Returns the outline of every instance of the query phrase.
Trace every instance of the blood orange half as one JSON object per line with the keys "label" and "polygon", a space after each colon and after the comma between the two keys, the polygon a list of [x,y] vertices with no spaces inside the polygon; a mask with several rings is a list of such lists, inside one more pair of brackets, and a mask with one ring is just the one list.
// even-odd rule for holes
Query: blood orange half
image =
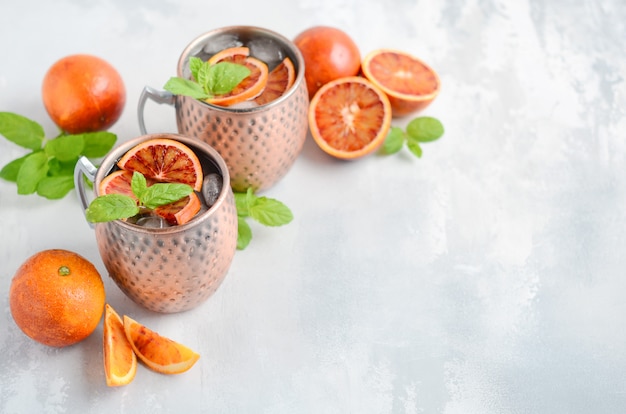
{"label": "blood orange half", "polygon": [[310,131],[315,141],[322,150],[335,157],[342,159],[353,159],[362,157],[374,151],[383,143],[390,127],[392,111],[387,96],[379,89],[366,79],[361,77],[344,77],[328,83],[320,88],[311,101],[308,115]]}
{"label": "blood orange half", "polygon": [[285,57],[285,59],[274,68],[269,74],[267,83],[262,93],[256,98],[254,100],[259,106],[270,102],[282,96],[293,84],[295,80],[295,69],[290,57]]}
{"label": "blood orange half", "polygon": [[381,89],[388,95],[393,111],[393,117],[400,117],[425,108],[435,99],[440,90],[440,80],[438,74],[428,65],[410,54],[400,51],[388,49],[380,49],[370,52],[364,59],[362,65],[362,71],[365,77]]}
{"label": "blood orange half", "polygon": [[195,153],[187,146],[177,141],[164,138],[158,138],[145,141],[130,149],[118,162],[118,167],[124,170],[141,172],[147,179],[151,179],[160,182],[189,184],[195,191],[201,191],[203,177],[201,164]]}
{"label": "blood orange half", "polygon": [[225,49],[212,56],[208,61],[212,65],[221,62],[229,62],[244,65],[251,71],[250,75],[241,81],[231,92],[205,100],[209,103],[222,106],[230,106],[256,97],[261,94],[267,84],[269,73],[267,65],[264,62],[249,55],[249,48],[243,47],[233,47]]}

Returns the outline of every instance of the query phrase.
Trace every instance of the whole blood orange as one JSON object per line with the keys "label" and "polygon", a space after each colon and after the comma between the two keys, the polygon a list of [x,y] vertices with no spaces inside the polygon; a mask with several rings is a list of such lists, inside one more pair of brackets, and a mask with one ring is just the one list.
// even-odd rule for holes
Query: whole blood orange
{"label": "whole blood orange", "polygon": [[311,134],[315,141],[322,150],[335,157],[342,159],[353,159],[362,157],[376,150],[384,141],[390,128],[392,114],[389,100],[383,92],[366,79],[361,77],[344,77],[328,83],[321,87],[310,102],[308,117]]}
{"label": "whole blood orange", "polygon": [[360,51],[351,37],[345,32],[337,28],[325,26],[316,26],[305,30],[296,36],[294,42],[302,54],[305,65],[305,77],[310,98],[312,98],[319,88],[329,82],[342,77],[355,76],[360,72],[361,58]]}
{"label": "whole blood orange", "polygon": [[126,100],[126,91],[122,78],[115,68],[99,57],[89,55],[79,54],[65,57],[53,64],[48,70],[43,79],[42,92],[44,106],[55,124],[65,131],[72,134],[105,130],[112,126],[121,116]]}
{"label": "whole blood orange", "polygon": [[101,277],[94,265],[80,255],[66,250],[55,249],[42,251],[28,258],[18,269],[11,282],[9,294],[10,311],[17,326],[28,336],[36,341],[49,346],[62,347],[74,344],[86,338],[95,330],[103,314],[105,301],[105,291]]}
{"label": "whole blood orange", "polygon": [[436,72],[424,62],[409,54],[401,51],[386,49],[371,51],[363,60],[362,69],[364,76],[386,93],[389,98],[393,111],[393,117],[401,117],[423,109],[435,99],[440,90],[440,79]]}

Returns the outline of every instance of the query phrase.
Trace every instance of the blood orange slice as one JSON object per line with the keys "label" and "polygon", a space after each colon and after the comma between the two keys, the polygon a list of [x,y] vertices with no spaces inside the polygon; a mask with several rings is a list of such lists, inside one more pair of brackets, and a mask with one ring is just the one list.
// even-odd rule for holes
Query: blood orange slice
{"label": "blood orange slice", "polygon": [[117,163],[119,168],[129,171],[138,171],[146,177],[161,182],[189,184],[196,192],[201,190],[203,177],[201,164],[195,153],[187,146],[177,141],[164,138],[156,138],[140,143],[127,152]]}
{"label": "blood orange slice", "polygon": [[105,304],[105,312],[103,328],[103,345],[104,367],[107,386],[119,386],[128,384],[134,379],[137,367],[137,359],[132,347],[126,336],[122,319],[109,304]]}
{"label": "blood orange slice", "polygon": [[322,150],[335,157],[342,159],[353,159],[362,157],[376,150],[383,142],[389,130],[391,121],[391,109],[389,101],[386,95],[365,78],[357,77],[344,77],[328,83],[320,88],[311,101],[308,115],[310,131],[315,141]]}
{"label": "blood orange slice", "polygon": [[228,62],[240,64],[245,66],[251,71],[250,75],[240,82],[231,92],[205,100],[209,103],[222,106],[228,106],[255,98],[263,91],[267,83],[269,74],[268,67],[264,62],[249,55],[249,48],[243,47],[233,47],[225,49],[212,56],[208,61],[211,65],[220,62]]}
{"label": "blood orange slice", "polygon": [[165,205],[155,208],[154,212],[165,219],[170,225],[180,225],[185,223],[192,219],[201,208],[201,202],[196,193],[191,193],[191,194],[173,203]]}
{"label": "blood orange slice", "polygon": [[132,172],[124,170],[117,170],[106,176],[101,182],[99,186],[99,195],[114,194],[120,194],[129,196],[136,199],[136,198],[131,189]]}
{"label": "blood orange slice", "polygon": [[277,65],[269,74],[267,83],[262,93],[256,98],[254,100],[259,106],[270,102],[278,98],[291,88],[295,80],[295,69],[290,57],[285,57],[282,62]]}
{"label": "blood orange slice", "polygon": [[196,363],[200,356],[196,352],[185,346],[168,338],[164,337],[140,324],[128,316],[124,315],[123,321],[125,333],[136,355],[150,368],[160,373],[167,374],[176,374],[184,372],[188,370]]}
{"label": "blood orange slice", "polygon": [[440,80],[438,75],[433,69],[423,62],[410,54],[401,51],[386,49],[381,49],[370,52],[364,59],[362,65],[362,71],[365,77],[384,91],[388,95],[392,108],[394,117],[400,117],[425,108],[435,99],[440,90]]}

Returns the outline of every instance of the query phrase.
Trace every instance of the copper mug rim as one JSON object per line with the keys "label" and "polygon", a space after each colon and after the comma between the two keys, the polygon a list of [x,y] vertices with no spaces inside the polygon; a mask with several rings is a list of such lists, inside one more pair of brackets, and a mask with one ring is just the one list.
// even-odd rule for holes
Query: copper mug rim
{"label": "copper mug rim", "polygon": [[[224,184],[222,189],[215,203],[205,211],[197,215],[185,224],[162,228],[147,228],[129,223],[123,220],[116,220],[109,222],[95,224],[114,224],[142,234],[166,234],[182,232],[196,226],[209,219],[226,201],[229,189],[230,176],[225,161],[213,147],[206,143],[177,133],[152,133],[133,138],[117,146],[106,155],[93,175],[94,192],[95,196],[99,196],[99,184],[111,170],[122,155],[138,144],[150,140],[164,138],[179,141],[188,146],[193,150],[200,150],[206,153],[219,170]],[[79,195],[79,199],[83,205],[83,210],[87,208],[85,195],[80,193],[85,191],[81,174],[79,182],[76,178],[80,174],[76,173],[75,178]],[[86,174],[90,180],[90,174]],[[81,162],[85,162],[84,158]],[[77,164],[77,172],[79,167]],[[87,172],[83,170],[81,173]]]}
{"label": "copper mug rim", "polygon": [[275,39],[281,43],[286,54],[292,60],[296,74],[293,85],[281,96],[265,104],[251,107],[227,107],[211,104],[202,100],[196,100],[199,104],[207,106],[214,110],[229,113],[249,113],[260,112],[281,104],[285,100],[289,99],[291,95],[295,94],[298,86],[304,81],[305,72],[304,59],[300,51],[291,40],[280,34],[272,30],[256,26],[240,25],[222,27],[208,31],[198,36],[187,45],[181,54],[178,60],[176,73],[178,77],[185,78],[185,68],[189,57],[193,56],[207,44],[210,39],[222,34],[228,34],[239,35],[243,33],[247,37],[263,36]]}

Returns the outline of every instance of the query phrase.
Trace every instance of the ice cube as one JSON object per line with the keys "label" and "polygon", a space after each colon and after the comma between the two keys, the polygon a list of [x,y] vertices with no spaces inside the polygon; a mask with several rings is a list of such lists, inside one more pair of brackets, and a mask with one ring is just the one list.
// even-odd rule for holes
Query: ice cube
{"label": "ice cube", "polygon": [[169,223],[163,218],[159,216],[153,215],[147,215],[138,218],[135,222],[135,224],[141,227],[148,228],[155,228],[153,229],[170,227]]}
{"label": "ice cube", "polygon": [[210,57],[218,52],[231,47],[236,47],[243,46],[242,42],[236,34],[226,34],[228,33],[211,38],[204,46],[201,52]]}
{"label": "ice cube", "polygon": [[247,45],[250,50],[250,54],[258,59],[263,61],[267,64],[270,71],[284,59],[285,55],[279,44],[271,38],[257,38],[249,41]]}
{"label": "ice cube", "polygon": [[219,174],[215,173],[211,173],[204,177],[202,190],[202,194],[206,203],[209,208],[216,202],[218,197],[222,190],[223,182],[223,177]]}

